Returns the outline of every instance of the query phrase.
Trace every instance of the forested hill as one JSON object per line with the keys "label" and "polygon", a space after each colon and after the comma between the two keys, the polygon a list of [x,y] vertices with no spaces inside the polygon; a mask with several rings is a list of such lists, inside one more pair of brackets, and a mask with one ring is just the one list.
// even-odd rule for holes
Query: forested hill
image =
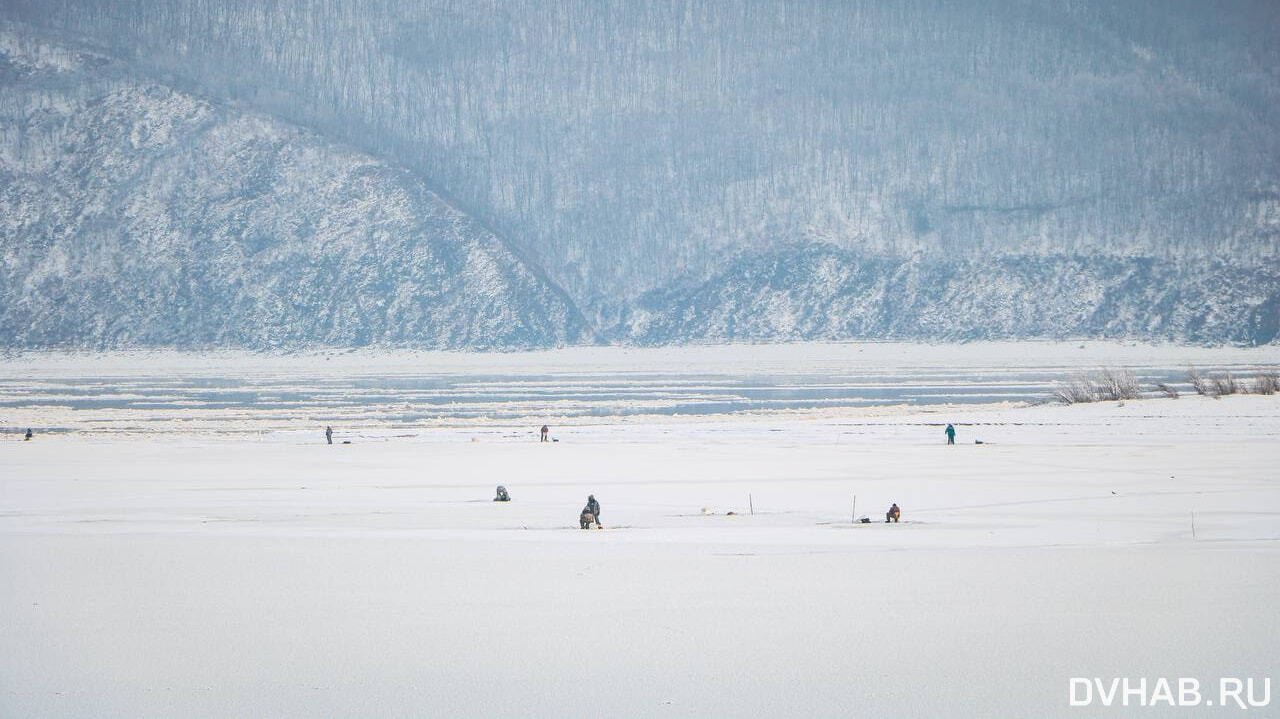
{"label": "forested hill", "polygon": [[1248,269],[1222,262],[1180,264],[1152,257],[1043,255],[1003,255],[986,259],[958,260],[941,257],[896,258],[864,256],[828,245],[798,244],[760,253],[742,253],[711,278],[691,278],[642,296],[610,332],[611,338],[639,344],[788,340],[836,340],[854,338],[954,341],[989,339],[1103,337],[1199,343],[1266,344],[1280,340],[1280,265]]}
{"label": "forested hill", "polygon": [[1254,266],[1280,257],[1280,7],[1271,0],[1066,0],[736,0],[661,2],[622,0],[300,0],[184,2],[173,0],[6,0],[0,14],[71,40],[91,41],[173,87],[246,104],[409,167],[532,256],[593,317],[687,273],[715,272],[726,255],[801,240],[818,240],[861,252],[941,251],[967,258],[1004,254],[1135,254],[1194,260],[1217,258]]}
{"label": "forested hill", "polygon": [[352,346],[373,344],[476,349],[544,346],[582,341],[585,329],[581,315],[564,293],[490,231],[431,192],[411,174],[274,119],[215,104],[154,83],[137,81],[108,57],[0,31],[0,344],[7,348],[35,347],[230,346],[262,349],[311,345]]}
{"label": "forested hill", "polygon": [[[251,347],[382,344],[470,348],[545,346],[594,341],[665,343],[727,339],[1043,337],[1066,334],[1153,337],[1199,342],[1274,342],[1274,269],[1280,262],[1280,6],[1269,0],[1107,2],[1103,0],[737,0],[646,3],[627,0],[224,0],[6,0],[0,8],[0,341],[7,346],[233,345]],[[953,307],[952,323],[934,324],[934,301]],[[762,285],[760,267],[786,270]]]}

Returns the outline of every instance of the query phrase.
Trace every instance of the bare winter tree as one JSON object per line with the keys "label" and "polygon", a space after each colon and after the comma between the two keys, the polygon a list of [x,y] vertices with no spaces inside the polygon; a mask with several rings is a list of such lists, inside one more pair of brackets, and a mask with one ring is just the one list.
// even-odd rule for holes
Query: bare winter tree
{"label": "bare winter tree", "polygon": [[1209,381],[1193,366],[1188,367],[1188,380],[1198,395],[1210,395]]}
{"label": "bare winter tree", "polygon": [[1091,382],[1085,375],[1074,375],[1065,382],[1057,384],[1053,393],[1054,398],[1065,405],[1092,402],[1096,400]]}
{"label": "bare winter tree", "polygon": [[1055,399],[1065,404],[1104,401],[1116,401],[1130,399],[1137,399],[1141,397],[1141,388],[1133,372],[1126,369],[1103,368],[1090,375],[1080,374],[1074,375],[1065,382],[1057,384],[1053,394]]}
{"label": "bare winter tree", "polygon": [[1114,401],[1141,398],[1141,392],[1139,384],[1133,372],[1126,369],[1103,368],[1097,374],[1093,382],[1095,389],[1094,395],[1101,401]]}
{"label": "bare winter tree", "polygon": [[1253,394],[1266,395],[1273,395],[1280,391],[1280,371],[1273,369],[1261,371],[1254,379],[1252,390]]}
{"label": "bare winter tree", "polygon": [[1211,391],[1214,396],[1220,397],[1226,395],[1231,395],[1239,393],[1241,389],[1240,385],[1230,372],[1226,372],[1221,375],[1213,377],[1211,381]]}

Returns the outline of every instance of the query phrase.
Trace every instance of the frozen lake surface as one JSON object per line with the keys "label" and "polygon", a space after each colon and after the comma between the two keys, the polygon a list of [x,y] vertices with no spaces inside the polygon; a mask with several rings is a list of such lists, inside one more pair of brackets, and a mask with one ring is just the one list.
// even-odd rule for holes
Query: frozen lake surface
{"label": "frozen lake surface", "polygon": [[221,354],[198,356],[169,353],[21,359],[0,364],[0,412],[11,417],[10,431],[35,423],[46,431],[161,431],[197,427],[222,431],[274,431],[311,423],[408,428],[487,422],[587,422],[626,418],[688,416],[1004,402],[1035,403],[1047,401],[1056,385],[1079,373],[1110,367],[1130,369],[1150,393],[1158,381],[1188,391],[1187,368],[1248,375],[1276,358],[1265,349],[1210,349],[1093,343],[984,343],[944,346],[888,343],[643,349],[583,348],[544,352],[488,355],[437,353],[360,353],[260,356]]}
{"label": "frozen lake surface", "polygon": [[[1037,402],[1046,400],[1065,374],[1051,370],[964,370],[948,373],[862,373],[845,375],[799,374],[777,376],[670,374],[637,374],[623,378],[593,374],[518,376],[508,375],[412,375],[393,378],[357,376],[318,380],[283,377],[242,377],[216,376],[82,377],[72,383],[60,378],[0,382],[0,411],[48,407],[82,411],[134,410],[164,415],[214,411],[243,411],[247,417],[269,413],[278,418],[378,421],[414,425],[487,419],[506,420],[543,416],[561,419],[723,414],[775,410],[833,409],[890,405],[966,404],[999,401]],[[1146,385],[1162,382],[1185,385],[1186,369],[1146,368],[1137,377]]]}
{"label": "frozen lake surface", "polygon": [[[955,402],[686,415],[580,416],[553,422],[554,443],[537,442],[528,418],[430,421],[409,430],[376,408],[326,446],[315,421],[280,407],[74,407],[34,404],[6,409],[6,424],[67,427],[25,443],[11,433],[0,446],[0,716],[84,717],[573,716],[1203,716],[1207,709],[1069,707],[1069,677],[1197,677],[1209,687],[1220,677],[1273,677],[1280,650],[1280,472],[1280,396],[1184,397],[1070,406]],[[861,359],[849,348],[730,348],[651,355],[584,351],[577,370],[623,383],[629,369],[646,376],[866,376],[875,370],[923,386],[916,373],[956,376],[1009,360],[1004,377],[1056,368],[1266,365],[1276,351],[1049,346],[1000,349],[886,346]],[[384,377],[389,384],[424,377],[423,356],[258,357],[150,355],[97,358],[53,356],[8,363],[10,387],[31,380],[100,387],[102,378],[275,377],[316,398],[315,378]],[[543,378],[568,355],[434,356],[433,377],[511,377],[514,363]],[[600,499],[605,530],[579,531],[576,517],[588,493]],[[104,417],[147,427],[146,431],[104,431]],[[901,525],[881,521],[891,501],[904,508]],[[944,423],[958,424],[958,444],[943,444]],[[491,502],[497,484],[509,487],[512,503]]]}

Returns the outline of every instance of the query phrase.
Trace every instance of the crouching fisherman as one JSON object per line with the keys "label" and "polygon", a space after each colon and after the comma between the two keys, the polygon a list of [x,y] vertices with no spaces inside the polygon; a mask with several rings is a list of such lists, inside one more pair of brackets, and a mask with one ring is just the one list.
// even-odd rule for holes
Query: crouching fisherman
{"label": "crouching fisherman", "polygon": [[901,511],[899,506],[894,502],[887,512],[885,522],[888,523],[892,522],[897,523],[899,522]]}
{"label": "crouching fisherman", "polygon": [[496,489],[496,495],[493,501],[498,502],[508,502],[511,500],[507,490],[504,486],[499,485]]}

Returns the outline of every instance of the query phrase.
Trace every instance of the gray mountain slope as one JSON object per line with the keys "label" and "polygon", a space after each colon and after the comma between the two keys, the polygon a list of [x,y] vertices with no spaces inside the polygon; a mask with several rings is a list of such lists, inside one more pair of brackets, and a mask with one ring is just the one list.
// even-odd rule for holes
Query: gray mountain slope
{"label": "gray mountain slope", "polygon": [[282,122],[136,79],[120,64],[97,53],[70,49],[11,30],[0,32],[0,341],[6,347],[234,346],[259,349],[310,345],[355,346],[374,344],[434,348],[513,348],[556,345],[583,340],[584,320],[563,292],[489,230],[424,187],[413,175]]}
{"label": "gray mountain slope", "polygon": [[[1145,138],[1150,118],[1129,129],[1135,148],[1083,145],[1074,161],[1063,137],[1030,144],[1014,172],[990,144],[982,162],[904,194],[899,191],[933,149],[877,165],[894,134],[870,136],[854,163],[870,174],[858,188],[845,187],[839,173],[822,175],[830,185],[779,205],[759,202],[759,194],[812,180],[783,172],[772,189],[742,174],[741,155],[711,143],[706,159],[723,165],[697,176],[713,190],[722,171],[739,178],[706,211],[751,213],[760,242],[748,241],[724,218],[708,220],[707,233],[725,240],[718,251],[702,255],[697,232],[681,235],[652,223],[641,253],[599,221],[625,222],[628,201],[649,202],[687,181],[674,164],[651,176],[637,147],[654,138],[644,124],[617,128],[616,154],[565,154],[555,138],[517,172],[491,157],[432,141],[410,149],[408,169],[259,111],[263,98],[213,102],[140,75],[143,59],[120,60],[22,25],[0,25],[0,347],[229,346],[251,348],[375,345],[478,349],[536,347],[604,340],[637,344],[868,338],[950,340],[1039,337],[1122,337],[1200,342],[1266,343],[1280,340],[1276,269],[1280,255],[1280,185],[1276,185],[1276,135],[1260,125],[1275,114],[1271,67],[1229,82],[1219,60],[1179,59],[1177,68],[1198,67],[1203,86],[1174,103],[1158,83],[1143,90],[1170,127]],[[479,204],[482,221],[432,190],[422,147],[439,150],[445,178],[458,161],[502,186],[500,196],[599,230],[593,250],[527,242],[545,230],[535,216],[502,216],[505,200]],[[767,122],[760,134],[737,134],[739,151],[787,154],[795,128]],[[593,213],[521,183],[537,176],[551,184],[590,182]],[[611,267],[574,290],[593,310],[588,323],[555,280],[602,263]],[[1119,151],[1105,187],[1069,197],[1098,167],[1066,164]],[[866,202],[838,231],[822,221],[797,229],[796,212],[842,212]],[[646,222],[665,223],[691,208],[687,197],[645,210]],[[620,172],[650,179],[623,189],[600,175],[600,162]],[[351,138],[350,115],[330,114],[326,133]],[[1244,47],[1224,55],[1245,64],[1261,51],[1245,34]],[[489,230],[489,222],[519,229],[521,249]],[[487,100],[479,90],[457,109],[459,122]],[[257,82],[259,91],[280,80],[246,74],[227,83]],[[224,19],[244,32],[242,10],[231,4]],[[749,12],[724,32],[745,32],[757,19]],[[1143,45],[1123,50],[1143,63],[1153,50]],[[1245,2],[1226,14],[1236,22],[1255,7]],[[384,86],[350,86],[352,94],[388,92]],[[498,124],[485,130],[496,143],[511,129]],[[216,36],[194,55],[221,52]],[[643,283],[619,278],[638,270],[650,275]],[[326,51],[306,44],[294,60]],[[577,116],[585,137],[595,119]],[[549,174],[541,161],[568,163]],[[545,273],[534,256],[558,263]],[[1125,168],[1141,170],[1130,187]],[[382,129],[371,145],[396,135]],[[474,126],[457,137],[482,137]],[[1092,27],[1077,16],[1075,32]]]}
{"label": "gray mountain slope", "polygon": [[670,2],[623,0],[221,0],[215,3],[168,0],[6,0],[0,15],[104,45],[172,85],[240,101],[408,166],[537,259],[580,305],[605,320],[624,301],[687,274],[715,273],[732,254],[810,238],[869,253],[909,257],[918,251],[973,259],[1003,254],[1086,255],[1099,252],[1196,262],[1218,257],[1255,266],[1280,259],[1280,4],[1272,0],[948,0],[733,0]]}
{"label": "gray mountain slope", "polygon": [[943,257],[890,258],[865,256],[830,245],[803,243],[763,253],[743,253],[730,262],[725,270],[708,278],[688,280],[644,295],[609,334],[616,339],[643,344],[696,341],[703,342],[784,340],[913,339],[948,340],[1103,337],[1210,343],[1266,344],[1280,339],[1280,267],[1245,269],[1218,261],[1183,265],[1151,257],[1006,255],[982,260],[956,260]]}

